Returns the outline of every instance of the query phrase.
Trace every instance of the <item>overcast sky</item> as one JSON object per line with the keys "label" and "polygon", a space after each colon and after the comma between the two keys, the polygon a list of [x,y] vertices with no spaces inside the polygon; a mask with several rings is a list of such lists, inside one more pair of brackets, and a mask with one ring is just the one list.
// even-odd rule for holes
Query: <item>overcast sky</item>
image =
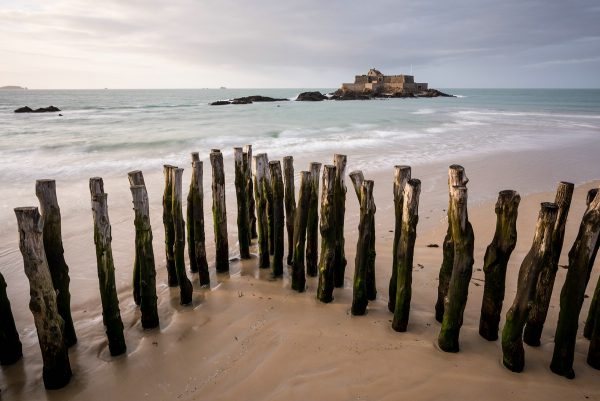
{"label": "overcast sky", "polygon": [[352,82],[354,75],[375,67],[388,74],[409,73],[411,68],[418,81],[425,81],[435,88],[468,87],[600,87],[600,0],[417,0],[413,1],[269,0],[0,0],[0,85],[20,85],[32,88],[164,88],[235,87],[337,87],[342,82]]}

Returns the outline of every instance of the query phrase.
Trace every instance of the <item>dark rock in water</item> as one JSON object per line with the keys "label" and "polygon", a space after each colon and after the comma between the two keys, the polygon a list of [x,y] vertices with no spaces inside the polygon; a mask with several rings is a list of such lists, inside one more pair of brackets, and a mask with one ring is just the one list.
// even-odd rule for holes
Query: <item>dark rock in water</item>
{"label": "dark rock in water", "polygon": [[417,94],[416,97],[425,97],[429,98],[436,97],[456,97],[453,95],[447,94],[435,89],[428,89],[427,91]]}
{"label": "dark rock in water", "polygon": [[60,109],[54,106],[50,106],[43,108],[39,108],[34,110],[27,106],[14,110],[15,113],[36,113],[53,112],[57,112],[61,111]]}
{"label": "dark rock in water", "polygon": [[320,92],[316,91],[311,91],[313,92],[305,92],[301,93],[297,96],[296,101],[321,101],[326,100],[329,98]]}
{"label": "dark rock in water", "polygon": [[335,100],[369,100],[373,97],[368,94],[359,93],[355,92],[343,92],[339,93],[337,92],[332,95],[330,99]]}
{"label": "dark rock in water", "polygon": [[281,98],[275,98],[257,95],[253,95],[255,96],[250,96],[237,98],[230,100],[222,100],[209,103],[209,105],[218,105],[239,104],[251,104],[254,102],[271,102],[286,101],[289,99]]}

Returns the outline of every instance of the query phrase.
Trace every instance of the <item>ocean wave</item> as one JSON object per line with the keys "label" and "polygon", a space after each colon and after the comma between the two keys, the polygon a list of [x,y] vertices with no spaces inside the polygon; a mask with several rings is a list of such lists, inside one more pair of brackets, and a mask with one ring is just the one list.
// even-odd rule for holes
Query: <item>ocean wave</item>
{"label": "ocean wave", "polygon": [[411,113],[411,114],[418,115],[423,115],[434,114],[436,111],[433,109],[427,108],[423,108],[425,109],[420,109]]}
{"label": "ocean wave", "polygon": [[584,114],[566,114],[547,112],[527,112],[505,111],[485,111],[467,110],[455,112],[457,115],[464,116],[468,116],[472,115],[477,116],[496,116],[519,117],[542,117],[565,118],[597,119],[600,119],[600,115]]}

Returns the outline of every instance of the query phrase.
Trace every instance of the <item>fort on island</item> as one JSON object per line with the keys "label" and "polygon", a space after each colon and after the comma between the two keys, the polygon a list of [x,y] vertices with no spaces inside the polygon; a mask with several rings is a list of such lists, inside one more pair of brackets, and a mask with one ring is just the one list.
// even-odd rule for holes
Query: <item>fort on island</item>
{"label": "fort on island", "polygon": [[374,94],[396,94],[401,93],[405,95],[413,94],[428,91],[428,83],[415,83],[413,75],[385,75],[375,68],[371,68],[366,75],[356,75],[354,83],[343,83],[340,89],[343,92],[348,92]]}

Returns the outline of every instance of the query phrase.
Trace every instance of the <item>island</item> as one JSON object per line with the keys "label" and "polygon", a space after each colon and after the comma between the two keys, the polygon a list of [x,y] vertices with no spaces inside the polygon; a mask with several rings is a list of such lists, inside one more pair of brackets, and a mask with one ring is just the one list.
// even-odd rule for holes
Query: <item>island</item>
{"label": "island", "polygon": [[18,86],[12,85],[8,85],[10,86],[0,86],[0,90],[27,90],[27,88],[25,87]]}

